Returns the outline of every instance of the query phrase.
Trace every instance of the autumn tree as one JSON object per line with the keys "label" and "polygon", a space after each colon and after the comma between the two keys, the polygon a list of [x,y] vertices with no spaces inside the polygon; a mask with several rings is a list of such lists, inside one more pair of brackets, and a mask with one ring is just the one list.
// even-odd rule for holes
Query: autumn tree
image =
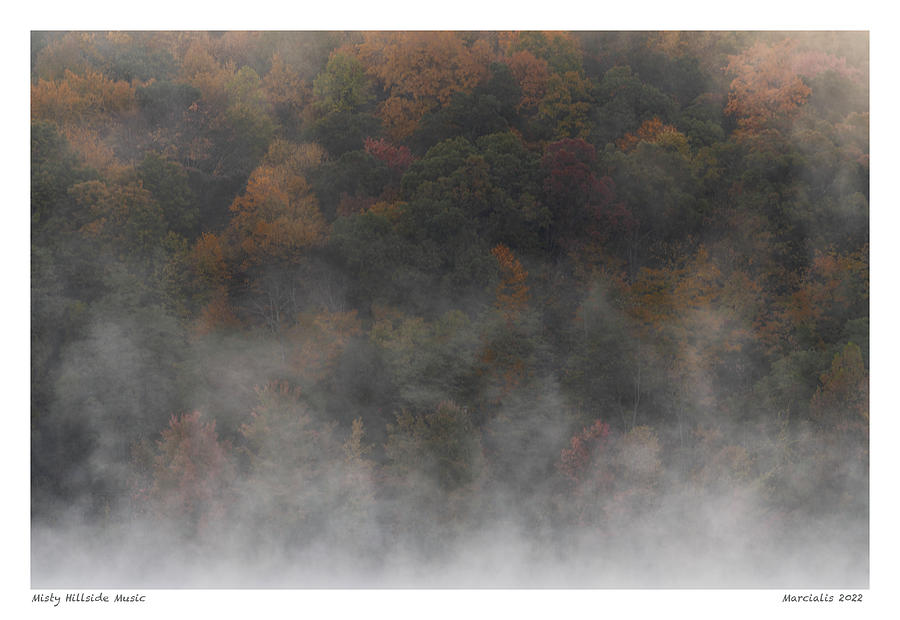
{"label": "autumn tree", "polygon": [[40,80],[32,86],[31,99],[31,113],[33,119],[52,121],[63,127],[79,125],[97,128],[110,120],[133,109],[135,104],[135,88],[128,82],[112,80],[96,70],[80,76],[66,69],[62,79],[50,81]]}
{"label": "autumn tree", "polygon": [[687,138],[677,130],[674,126],[663,123],[658,117],[654,118],[643,122],[636,134],[628,133],[622,138],[616,141],[616,146],[626,152],[634,149],[638,143],[643,142],[671,145],[677,150],[684,153],[688,150]]}
{"label": "autumn tree", "polygon": [[859,250],[845,253],[831,251],[817,253],[813,258],[812,263],[802,275],[801,285],[776,304],[766,318],[765,332],[761,335],[766,341],[781,348],[794,347],[821,349],[840,340],[843,333],[852,322],[865,316],[868,306],[868,246]]}
{"label": "autumn tree", "polygon": [[297,321],[286,334],[289,349],[288,356],[291,367],[303,385],[310,386],[334,376],[341,356],[353,339],[362,334],[362,328],[356,310],[346,312],[334,312],[302,313],[296,317]]}
{"label": "autumn tree", "polygon": [[366,442],[362,420],[353,421],[348,438],[342,442],[338,427],[310,407],[303,392],[285,382],[271,382],[256,390],[258,402],[240,432],[246,443],[249,471],[242,490],[251,501],[246,510],[277,527],[247,534],[277,547],[288,544],[295,548],[326,540],[341,544],[371,545],[365,539],[373,509],[373,465],[368,456],[370,447]]}
{"label": "autumn tree", "polygon": [[234,500],[234,486],[236,472],[230,444],[219,441],[215,427],[215,421],[205,421],[199,412],[172,417],[167,428],[162,432],[153,461],[152,487],[138,491],[140,497],[145,497],[152,509],[162,518],[170,519],[188,535],[213,535],[210,529],[221,523],[226,516]]}
{"label": "autumn tree", "polygon": [[324,494],[331,468],[342,460],[341,446],[335,435],[335,425],[322,424],[303,400],[301,391],[283,382],[272,382],[257,389],[258,403],[240,431],[249,451],[250,475],[246,481],[245,492],[249,497],[258,498],[247,509],[278,527],[256,534],[264,539],[272,536],[294,545],[303,544],[305,532],[321,532],[325,511],[330,508]]}
{"label": "autumn tree", "polygon": [[311,89],[301,76],[299,70],[276,52],[272,57],[270,69],[263,78],[263,87],[268,102],[281,127],[289,131],[293,127],[299,127],[302,120],[302,114],[307,107],[312,97]]}
{"label": "autumn tree", "polygon": [[542,167],[545,174],[544,183],[544,193],[548,205],[554,213],[550,232],[550,244],[558,248],[566,246],[585,236],[591,237],[602,234],[604,229],[603,215],[612,204],[613,196],[613,184],[610,178],[596,176],[596,152],[593,146],[585,141],[567,138],[547,145],[542,161]]}
{"label": "autumn tree", "polygon": [[67,69],[61,79],[48,81],[40,79],[31,86],[31,116],[33,121],[49,121],[55,123],[67,138],[73,148],[87,164],[101,170],[116,169],[121,167],[109,138],[136,108],[135,89],[131,83],[110,79],[99,71],[88,70],[82,76]]}
{"label": "autumn tree", "polygon": [[497,287],[495,305],[503,314],[507,321],[512,321],[526,306],[528,302],[528,286],[526,285],[527,273],[510,249],[503,244],[499,244],[492,249],[491,253],[496,259],[500,270],[501,280]]}
{"label": "autumn tree", "polygon": [[37,78],[49,81],[63,79],[66,71],[81,75],[95,68],[95,50],[93,45],[95,37],[94,33],[74,32],[65,33],[41,33],[44,45],[38,52],[34,60],[33,73]]}
{"label": "autumn tree", "polygon": [[782,128],[794,118],[799,108],[805,103],[811,91],[795,71],[791,61],[796,45],[786,39],[772,46],[759,42],[740,54],[731,56],[725,70],[735,76],[732,82],[725,111],[736,118],[740,128],[744,133],[752,134],[767,128]]}
{"label": "autumn tree", "polygon": [[508,65],[520,88],[521,98],[518,104],[519,109],[525,112],[536,110],[546,94],[550,77],[550,71],[546,61],[535,57],[530,51],[522,50],[514,53],[508,60]]}
{"label": "autumn tree", "polygon": [[457,137],[464,137],[473,142],[477,141],[480,137],[519,129],[523,125],[518,108],[520,89],[508,66],[504,63],[494,62],[489,65],[488,71],[480,82],[469,92],[455,92],[448,103],[425,114],[414,132],[407,140],[416,152],[423,152],[439,142]]}
{"label": "autumn tree", "polygon": [[592,125],[591,141],[597,144],[605,144],[637,130],[643,121],[658,117],[664,122],[669,121],[677,109],[676,103],[667,95],[654,86],[645,83],[634,72],[630,66],[620,65],[611,68],[605,72],[594,90],[594,97],[597,103],[592,109],[591,117]]}
{"label": "autumn tree", "polygon": [[592,83],[577,71],[570,71],[561,75],[557,74],[551,75],[547,82],[546,92],[538,105],[538,114],[540,119],[549,125],[553,137],[557,139],[569,138],[580,139],[587,139],[593,131],[593,124],[589,116],[594,104]]}
{"label": "autumn tree", "polygon": [[187,174],[181,165],[151,152],[144,159],[137,168],[137,175],[143,187],[148,190],[160,206],[167,224],[167,228],[189,239],[194,239],[199,223],[199,210],[195,204],[194,195],[189,183]]}
{"label": "autumn tree", "polygon": [[295,263],[302,260],[304,251],[322,243],[326,230],[326,225],[318,209],[318,203],[303,175],[303,162],[288,151],[272,149],[269,159],[252,172],[243,193],[235,199],[230,208],[233,215],[226,235],[242,258],[242,269],[268,261]]}
{"label": "autumn tree", "polygon": [[599,451],[603,449],[610,432],[609,425],[598,419],[591,425],[585,428],[579,433],[571,437],[568,446],[561,451],[557,467],[561,474],[573,483],[578,483],[587,472],[588,467]]}
{"label": "autumn tree", "polygon": [[514,55],[520,52],[527,52],[544,61],[553,72],[560,75],[570,72],[580,72],[582,68],[582,52],[577,40],[568,32],[522,31],[511,34],[504,46],[509,54]]}
{"label": "autumn tree", "polygon": [[397,146],[389,142],[382,138],[377,140],[370,138],[366,138],[364,142],[365,151],[386,164],[393,173],[400,175],[409,167],[413,160],[412,154],[408,148],[402,145]]}
{"label": "autumn tree", "polygon": [[411,134],[422,117],[428,112],[448,104],[454,93],[471,91],[481,80],[486,72],[489,53],[484,43],[477,41],[468,47],[459,33],[449,32],[402,32],[398,33],[367,33],[357,50],[358,56],[368,72],[379,80],[387,93],[387,98],[380,104],[379,113],[390,136],[398,141]]}
{"label": "autumn tree", "polygon": [[566,480],[566,490],[563,499],[563,513],[580,525],[599,528],[609,534],[634,526],[634,521],[653,508],[659,491],[662,471],[660,457],[661,445],[654,429],[647,426],[638,426],[621,435],[612,433],[608,424],[598,419],[571,438],[567,447],[563,449],[556,464],[557,470]]}
{"label": "autumn tree", "polygon": [[134,182],[122,185],[105,183],[101,181],[87,181],[70,187],[70,192],[77,202],[90,215],[82,230],[87,236],[97,238],[111,247],[118,255],[148,258],[162,249],[161,243],[166,231],[165,216],[160,206],[140,183]]}

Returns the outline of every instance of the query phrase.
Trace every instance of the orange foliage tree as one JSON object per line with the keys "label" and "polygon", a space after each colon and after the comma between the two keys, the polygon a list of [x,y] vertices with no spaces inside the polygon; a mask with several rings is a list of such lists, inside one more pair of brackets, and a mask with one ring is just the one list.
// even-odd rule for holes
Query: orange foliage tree
{"label": "orange foliage tree", "polygon": [[521,111],[534,111],[547,93],[547,86],[550,76],[549,68],[545,60],[537,58],[530,52],[526,50],[514,52],[508,60],[508,64],[512,73],[519,85],[522,95],[518,106]]}
{"label": "orange foliage tree", "polygon": [[365,33],[364,40],[357,48],[357,54],[370,73],[380,80],[389,96],[381,105],[380,114],[391,137],[398,140],[410,135],[425,114],[449,103],[454,93],[471,91],[486,75],[490,51],[486,42],[480,40],[468,47],[458,32],[401,32],[397,33]]}
{"label": "orange foliage tree", "polygon": [[114,115],[123,113],[133,109],[135,105],[135,88],[128,82],[111,80],[98,71],[87,71],[83,76],[66,70],[62,79],[49,81],[40,79],[31,88],[31,113],[33,119],[51,121],[62,127],[73,124],[95,126],[105,123]]}
{"label": "orange foliage tree", "polygon": [[821,349],[826,341],[832,338],[842,330],[847,320],[867,315],[869,293],[868,244],[861,249],[847,254],[834,251],[816,253],[810,266],[795,291],[775,301],[767,316],[761,318],[758,326],[759,336],[769,349],[801,346]]}
{"label": "orange foliage tree", "polygon": [[39,79],[31,88],[31,119],[55,122],[75,150],[87,164],[104,171],[117,166],[114,150],[103,141],[127,114],[136,109],[135,88],[130,82],[112,80],[98,71],[88,69],[80,75],[66,69],[61,79],[51,80]]}
{"label": "orange foliage tree", "polygon": [[526,283],[528,274],[510,249],[503,244],[499,244],[490,251],[496,259],[500,270],[501,280],[497,287],[495,305],[502,313],[505,319],[509,322],[514,320],[527,306],[529,289]]}
{"label": "orange foliage tree", "polygon": [[784,122],[792,119],[812,92],[795,71],[791,59],[795,46],[789,39],[773,45],[757,43],[739,55],[730,56],[725,71],[735,76],[731,83],[729,96],[725,112],[735,117],[741,130],[750,134],[769,128],[777,128]]}
{"label": "orange foliage tree", "polygon": [[304,154],[300,148],[293,149],[280,143],[272,147],[265,161],[251,173],[244,193],[235,199],[230,208],[233,214],[231,222],[226,234],[243,258],[242,266],[246,268],[272,260],[291,263],[300,262],[306,249],[319,245],[324,241],[327,225],[319,210],[317,200],[302,173],[304,165]]}

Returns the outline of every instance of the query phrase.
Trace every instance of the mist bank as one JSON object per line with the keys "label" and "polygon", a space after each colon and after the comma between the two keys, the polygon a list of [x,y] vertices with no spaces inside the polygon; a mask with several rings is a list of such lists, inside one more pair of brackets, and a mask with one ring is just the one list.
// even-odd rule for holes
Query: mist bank
{"label": "mist bank", "polygon": [[432,522],[409,523],[422,538],[413,535],[385,536],[379,524],[365,524],[367,541],[353,545],[342,532],[316,533],[315,539],[291,550],[276,532],[266,534],[267,542],[250,545],[245,541],[259,539],[258,526],[229,525],[217,532],[218,542],[201,542],[159,531],[158,524],[134,521],[99,527],[95,524],[63,529],[36,527],[32,537],[32,588],[41,588],[367,588],[656,588],[731,589],[754,588],[868,588],[868,528],[866,520],[839,515],[786,525],[768,523],[736,498],[700,498],[695,496],[666,498],[666,505],[613,532],[588,528],[540,530],[516,522],[516,517],[465,523],[466,534],[454,536]]}

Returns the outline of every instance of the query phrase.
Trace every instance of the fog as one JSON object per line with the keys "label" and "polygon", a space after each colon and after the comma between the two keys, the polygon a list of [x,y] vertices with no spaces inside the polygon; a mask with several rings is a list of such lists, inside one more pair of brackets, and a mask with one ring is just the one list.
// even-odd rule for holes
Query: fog
{"label": "fog", "polygon": [[[148,358],[124,323],[101,321],[85,341],[74,343],[57,387],[61,401],[74,404],[90,391],[82,420],[94,439],[87,461],[66,471],[66,478],[103,490],[64,502],[42,503],[32,529],[32,587],[39,588],[746,588],[868,588],[867,469],[858,464],[857,445],[801,439],[810,451],[827,450],[828,475],[820,471],[822,459],[794,463],[758,427],[737,425],[724,431],[729,443],[700,467],[677,456],[660,469],[658,445],[635,445],[621,451],[594,455],[597,465],[636,479],[653,478],[644,488],[611,490],[602,479],[584,481],[571,497],[553,480],[553,466],[571,433],[563,397],[553,379],[543,379],[530,402],[507,405],[478,434],[482,444],[457,466],[472,471],[470,481],[450,489],[432,476],[426,462],[420,472],[391,473],[390,466],[338,458],[332,463],[309,465],[324,456],[313,442],[287,446],[274,436],[271,455],[282,454],[285,462],[245,469],[211,502],[226,502],[224,512],[204,517],[151,515],[133,499],[134,461],[128,462],[129,439],[152,431],[114,433],[148,417],[142,411],[168,411],[154,387],[172,379],[143,366]],[[280,368],[281,348],[217,342],[204,370],[215,387],[215,402],[222,411],[256,399],[252,386]],[[696,371],[683,388],[703,402],[710,401],[711,379]],[[770,483],[787,492],[789,511],[772,507]],[[201,411],[211,406],[209,392],[188,384]],[[757,467],[751,459],[769,459],[770,473],[754,476],[740,469]],[[579,502],[575,516],[563,502]],[[319,422],[326,417],[312,411],[311,420]],[[126,386],[148,390],[135,396]]]}

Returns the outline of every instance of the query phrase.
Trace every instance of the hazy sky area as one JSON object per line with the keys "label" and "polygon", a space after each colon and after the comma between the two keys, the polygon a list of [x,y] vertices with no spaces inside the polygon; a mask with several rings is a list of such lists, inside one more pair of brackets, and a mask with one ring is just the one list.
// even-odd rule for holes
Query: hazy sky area
{"label": "hazy sky area", "polygon": [[[176,31],[60,31],[30,34],[30,587],[35,592],[141,592],[170,602],[188,591],[219,593],[213,607],[239,590],[261,610],[289,591],[330,606],[311,590],[372,594],[376,616],[406,592],[425,615],[458,614],[460,601],[494,610],[505,601],[459,590],[546,591],[522,612],[583,609],[647,592],[646,604],[696,590],[733,594],[778,614],[785,594],[864,594],[859,613],[870,613],[879,592],[877,490],[883,482],[869,423],[883,344],[870,343],[870,235],[879,233],[870,220],[870,35],[860,31]],[[424,590],[459,592],[444,606],[416,598]]]}

